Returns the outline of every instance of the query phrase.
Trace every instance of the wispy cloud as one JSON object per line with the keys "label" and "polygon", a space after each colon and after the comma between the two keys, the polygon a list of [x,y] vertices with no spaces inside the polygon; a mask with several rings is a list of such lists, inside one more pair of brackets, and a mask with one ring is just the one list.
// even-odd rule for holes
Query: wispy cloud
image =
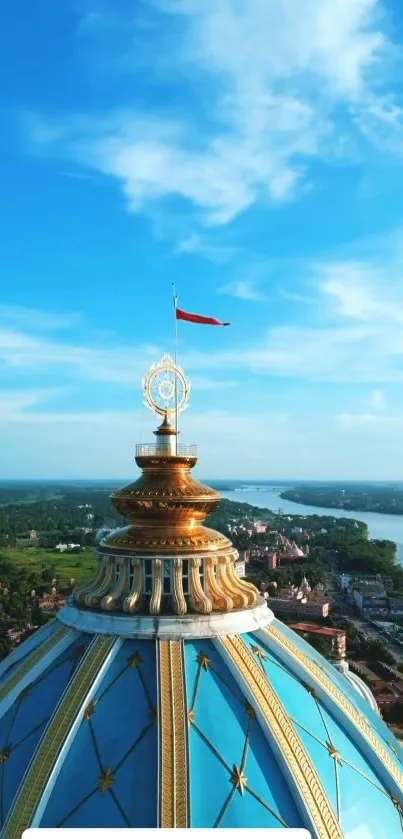
{"label": "wispy cloud", "polygon": [[209,243],[206,238],[197,233],[192,233],[181,241],[177,249],[178,253],[196,254],[218,264],[222,264],[227,262],[232,259],[237,252],[238,248],[217,244]]}
{"label": "wispy cloud", "polygon": [[58,313],[39,310],[25,306],[10,305],[4,303],[0,303],[0,326],[6,324],[10,327],[16,327],[30,331],[49,332],[67,329],[76,325],[83,319],[81,313]]}
{"label": "wispy cloud", "polygon": [[75,171],[61,171],[61,175],[69,179],[81,181],[94,181],[94,175],[89,173]]}
{"label": "wispy cloud", "polygon": [[368,402],[368,404],[373,410],[377,411],[381,411],[385,409],[386,405],[386,400],[385,395],[383,390],[378,388],[373,390],[370,395]]}
{"label": "wispy cloud", "polygon": [[220,294],[226,294],[243,300],[258,301],[266,299],[266,296],[258,290],[252,282],[248,280],[240,280],[229,283],[218,290]]}
{"label": "wispy cloud", "polygon": [[31,414],[29,409],[36,407],[52,399],[61,393],[59,389],[41,389],[9,390],[0,390],[0,420],[11,420],[17,416],[23,415],[29,417]]}
{"label": "wispy cloud", "polygon": [[369,413],[353,414],[345,413],[338,416],[338,421],[341,425],[349,427],[357,427],[377,425],[386,423],[385,422],[384,418],[380,418],[377,414]]}
{"label": "wispy cloud", "polygon": [[[234,324],[224,348],[213,352],[200,350],[184,344],[181,349],[181,361],[190,377],[201,377],[202,389],[212,389],[221,378],[221,387],[230,387],[243,370],[255,375],[299,379],[303,381],[341,383],[366,383],[372,386],[372,393],[362,405],[363,410],[375,413],[383,409],[384,388],[387,383],[403,382],[403,288],[402,284],[403,252],[400,235],[396,233],[385,242],[376,240],[353,246],[339,260],[331,256],[315,263],[299,262],[298,271],[300,281],[297,293],[314,300],[310,306],[290,306],[289,311],[282,309],[282,321],[277,323],[274,298],[267,316],[267,329],[262,329],[260,335],[248,334]],[[135,388],[146,367],[162,355],[163,348],[153,345],[136,346],[123,344],[112,333],[103,341],[86,329],[86,341],[59,339],[45,334],[45,329],[62,325],[50,314],[17,309],[13,314],[21,319],[20,328],[0,327],[0,361],[8,371],[61,370],[66,380],[76,376],[84,381],[113,382]],[[243,299],[253,301],[265,295],[267,284],[267,271],[255,280],[235,280],[222,289]],[[42,323],[44,335],[35,327]]]}
{"label": "wispy cloud", "polygon": [[[193,112],[182,118],[175,113],[150,119],[131,106],[125,113],[110,113],[97,120],[74,116],[52,121],[38,119],[30,128],[33,142],[120,181],[131,212],[150,211],[158,200],[174,195],[192,205],[201,221],[208,226],[224,225],[258,201],[282,202],[292,199],[310,176],[310,162],[319,158],[336,162],[354,147],[355,160],[360,135],[378,144],[401,155],[402,112],[387,86],[391,57],[395,73],[400,73],[399,57],[387,34],[381,13],[385,11],[381,0],[283,0],[231,0],[202,3],[191,0],[159,0],[148,5],[165,17],[166,26],[153,32],[154,46],[150,53],[153,71],[158,50],[158,31],[173,31],[169,49],[165,33],[160,45],[173,80],[185,75],[196,96],[208,99],[211,118],[208,127],[201,113]],[[94,38],[99,29],[97,13],[93,11],[82,22]],[[135,44],[148,28],[136,27],[136,16],[127,15],[127,29],[134,27]]]}

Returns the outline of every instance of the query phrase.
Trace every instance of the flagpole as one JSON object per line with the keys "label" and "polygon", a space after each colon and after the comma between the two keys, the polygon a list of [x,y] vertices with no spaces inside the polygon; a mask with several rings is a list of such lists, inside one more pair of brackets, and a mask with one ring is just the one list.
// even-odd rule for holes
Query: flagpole
{"label": "flagpole", "polygon": [[[176,313],[177,305],[177,299],[175,283],[173,281],[172,286],[173,297],[174,317],[174,363],[175,369],[177,366],[177,355],[178,333],[178,325]],[[175,439],[175,450],[177,456],[178,450],[178,393],[176,369],[175,371],[175,430],[176,434]]]}

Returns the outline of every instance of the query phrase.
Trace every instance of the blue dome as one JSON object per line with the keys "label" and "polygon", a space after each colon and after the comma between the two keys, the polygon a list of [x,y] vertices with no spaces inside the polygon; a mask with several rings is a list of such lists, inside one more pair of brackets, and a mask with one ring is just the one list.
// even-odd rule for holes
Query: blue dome
{"label": "blue dome", "polygon": [[[18,839],[27,826],[56,827],[307,827],[313,837],[339,839],[391,839],[402,835],[402,750],[390,731],[345,677],[267,610],[266,625],[248,632],[195,639],[168,640],[126,637],[119,630],[119,617],[100,619],[96,635],[71,627],[71,607],[67,606],[52,623],[36,633],[0,665],[0,817],[3,838]],[[111,621],[117,629],[110,635]]]}
{"label": "blue dome", "polygon": [[[99,566],[94,578],[79,585],[56,619],[38,632],[0,664],[0,839],[19,839],[27,827],[60,828],[237,828],[305,827],[314,839],[392,839],[403,835],[403,789],[402,750],[369,702],[366,691],[322,658],[294,632],[276,620],[252,584],[240,578],[236,570],[238,553],[227,537],[202,524],[220,502],[219,494],[193,479],[190,473],[197,461],[195,447],[179,446],[167,412],[153,445],[140,445],[135,458],[142,477],[112,495],[116,507],[131,523],[113,532],[97,546]],[[166,356],[144,381],[145,396],[155,409],[150,381],[157,376],[158,394],[174,391],[171,379],[160,381],[159,374],[179,376],[186,397],[186,380]]]}

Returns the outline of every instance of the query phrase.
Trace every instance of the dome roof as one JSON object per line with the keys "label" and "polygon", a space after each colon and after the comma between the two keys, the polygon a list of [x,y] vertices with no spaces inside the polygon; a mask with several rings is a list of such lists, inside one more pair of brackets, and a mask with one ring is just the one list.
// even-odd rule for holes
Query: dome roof
{"label": "dome roof", "polygon": [[53,622],[36,633],[1,664],[0,699],[0,770],[2,774],[2,836],[16,839],[27,826],[58,827],[152,827],[158,826],[227,827],[306,827],[314,837],[388,839],[402,835],[401,808],[403,781],[401,747],[382,721],[343,677],[302,639],[267,612],[267,626],[250,632],[197,639],[165,640],[83,633],[62,622],[72,620],[68,605]]}
{"label": "dome roof", "polygon": [[301,558],[305,556],[304,552],[300,548],[296,546],[292,546],[283,553],[283,557],[286,558]]}
{"label": "dome roof", "polygon": [[204,517],[220,502],[217,494],[192,479],[189,471],[196,462],[195,450],[177,446],[175,436],[165,423],[155,446],[141,447],[137,460],[145,472],[138,482],[115,494],[115,505],[129,517],[130,525],[109,535],[98,547],[99,570],[93,579],[78,586],[57,616],[0,663],[0,839],[19,839],[26,828],[211,827],[306,827],[314,839],[391,839],[403,835],[403,753],[399,744],[360,691],[301,638],[275,618],[255,588],[235,573],[236,550],[226,538],[203,526]]}

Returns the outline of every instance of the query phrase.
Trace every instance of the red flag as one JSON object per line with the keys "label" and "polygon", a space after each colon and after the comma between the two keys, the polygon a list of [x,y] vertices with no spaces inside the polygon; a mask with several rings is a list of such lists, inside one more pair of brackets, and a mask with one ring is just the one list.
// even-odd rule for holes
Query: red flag
{"label": "red flag", "polygon": [[228,326],[231,324],[227,322],[222,322],[215,318],[207,317],[195,314],[188,313],[176,307],[176,319],[190,322],[195,323],[207,325],[224,326]]}

